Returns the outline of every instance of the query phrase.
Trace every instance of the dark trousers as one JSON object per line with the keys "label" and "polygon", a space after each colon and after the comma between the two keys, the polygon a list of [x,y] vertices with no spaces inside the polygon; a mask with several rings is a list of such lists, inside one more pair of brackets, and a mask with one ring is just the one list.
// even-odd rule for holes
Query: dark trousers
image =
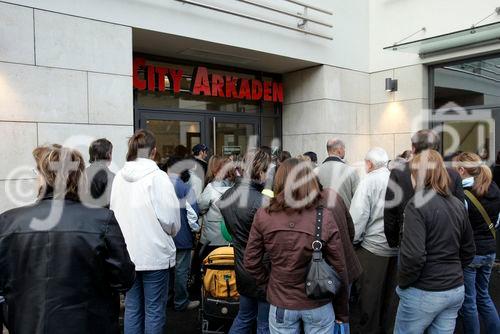
{"label": "dark trousers", "polygon": [[202,284],[201,275],[201,269],[203,261],[211,252],[221,246],[216,246],[204,245],[200,242],[195,249],[194,256],[192,260],[191,270],[191,274],[193,279],[192,284],[189,290],[189,294],[193,300],[200,299],[201,297],[201,288]]}
{"label": "dark trousers", "polygon": [[391,257],[386,257],[378,256],[361,247],[355,251],[363,269],[363,273],[360,278],[355,284],[355,289],[358,295],[358,299],[352,311],[351,325],[351,333],[355,333],[370,334],[393,333],[394,324],[397,310],[398,299],[395,291],[397,286],[397,256]]}

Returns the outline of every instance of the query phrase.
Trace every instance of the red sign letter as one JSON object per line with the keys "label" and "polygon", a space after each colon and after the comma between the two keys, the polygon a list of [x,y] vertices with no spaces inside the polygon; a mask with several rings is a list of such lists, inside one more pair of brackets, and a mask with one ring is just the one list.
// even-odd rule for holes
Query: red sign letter
{"label": "red sign letter", "polygon": [[211,76],[212,88],[212,96],[215,96],[224,97],[224,78],[220,75],[216,74],[212,74]]}
{"label": "red sign letter", "polygon": [[158,66],[159,67],[156,67],[157,78],[158,82],[157,87],[158,87],[158,91],[162,92],[165,91],[165,76],[168,71],[168,68],[166,68]]}
{"label": "red sign letter", "polygon": [[225,79],[225,85],[226,97],[229,98],[238,98],[238,95],[236,90],[237,80],[239,79],[235,78],[237,77],[233,78],[230,76],[226,76]]}
{"label": "red sign letter", "polygon": [[256,79],[252,80],[252,100],[260,100],[262,97],[262,84],[260,80],[254,80]]}
{"label": "red sign letter", "polygon": [[249,81],[248,79],[240,79],[239,82],[240,89],[239,92],[239,98],[242,99],[251,100],[251,92],[250,88]]}
{"label": "red sign letter", "polygon": [[201,92],[202,94],[207,96],[211,96],[210,86],[207,69],[204,67],[197,67],[195,70],[195,77],[193,81],[192,92],[193,95],[201,95]]}
{"label": "red sign letter", "polygon": [[267,81],[265,81],[263,85],[263,97],[264,101],[272,101],[271,90],[271,82]]}
{"label": "red sign letter", "polygon": [[146,88],[146,81],[140,78],[139,77],[139,68],[144,68],[145,66],[145,59],[143,58],[134,58],[133,61],[133,87],[139,90],[145,90]]}
{"label": "red sign letter", "polygon": [[273,101],[282,103],[283,101],[283,84],[281,83],[273,82]]}
{"label": "red sign letter", "polygon": [[155,67],[152,65],[148,65],[147,68],[147,75],[146,75],[148,90],[154,92],[155,90]]}
{"label": "red sign letter", "polygon": [[168,74],[169,79],[171,82],[171,87],[173,87],[173,91],[175,95],[176,94],[180,92],[181,86],[181,81],[183,73],[183,70],[181,69],[175,71],[175,69],[170,68]]}

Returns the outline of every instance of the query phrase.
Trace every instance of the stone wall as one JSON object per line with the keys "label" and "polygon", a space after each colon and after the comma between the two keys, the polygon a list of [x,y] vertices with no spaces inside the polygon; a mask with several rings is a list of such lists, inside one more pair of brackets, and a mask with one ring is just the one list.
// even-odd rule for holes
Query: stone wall
{"label": "stone wall", "polygon": [[35,177],[32,169],[34,165],[31,153],[35,146],[50,143],[60,143],[78,148],[88,161],[88,144],[95,138],[106,137],[114,143],[114,169],[121,167],[125,161],[126,141],[133,131],[133,104],[131,71],[132,67],[132,32],[130,27],[123,26],[4,3],[0,3],[0,78],[0,134],[4,142],[0,147],[0,189],[5,190],[0,192],[0,212],[12,207],[31,202],[35,196]]}
{"label": "stone wall", "polygon": [[[283,147],[294,155],[301,154],[308,150],[314,150],[322,161],[326,156],[326,141],[330,138],[336,137],[346,140],[346,159],[352,164],[362,168],[364,155],[371,146],[382,146],[388,153],[391,159],[403,151],[410,148],[410,136],[415,131],[429,125],[427,72],[427,68],[421,65],[409,66],[371,74],[324,65],[287,74],[284,76],[285,98],[283,117]],[[385,92],[385,81],[388,77],[398,79],[398,90],[394,92]]]}
{"label": "stone wall", "polygon": [[360,162],[370,145],[370,120],[369,89],[370,81],[367,73],[324,65],[286,74],[284,78],[285,98],[283,112],[283,147],[294,155],[300,154],[310,150],[316,152],[320,161],[326,158],[326,142],[329,138],[336,137],[343,139],[347,145],[346,159],[351,163]]}

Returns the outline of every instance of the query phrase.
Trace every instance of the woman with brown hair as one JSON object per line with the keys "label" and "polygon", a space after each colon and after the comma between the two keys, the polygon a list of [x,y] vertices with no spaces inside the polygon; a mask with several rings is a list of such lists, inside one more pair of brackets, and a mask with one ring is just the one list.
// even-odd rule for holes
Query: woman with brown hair
{"label": "woman with brown hair", "polygon": [[8,211],[0,215],[0,293],[6,300],[7,315],[5,321],[10,333],[71,333],[120,333],[119,320],[119,292],[124,292],[131,287],[135,276],[134,265],[131,261],[119,226],[112,211],[104,208],[88,208],[80,202],[80,195],[85,189],[84,161],[79,152],[59,145],[37,147],[33,152],[39,184],[39,194],[37,203]]}
{"label": "woman with brown hair", "polygon": [[110,207],[115,213],[125,238],[132,260],[136,266],[136,279],[131,289],[127,292],[125,300],[124,329],[124,334],[159,334],[164,332],[166,321],[166,309],[168,296],[169,274],[176,264],[176,247],[173,239],[181,228],[180,211],[180,205],[173,185],[168,175],[163,171],[159,169],[154,159],[157,153],[155,136],[151,131],[140,129],[130,138],[128,144],[127,161],[122,169],[115,176],[112,188]]}
{"label": "woman with brown hair", "polygon": [[466,199],[468,215],[473,230],[476,249],[476,254],[471,264],[464,269],[465,287],[465,300],[461,310],[463,317],[464,333],[480,333],[479,314],[483,320],[487,333],[500,333],[500,321],[498,313],[489,293],[489,281],[496,255],[496,228],[500,220],[500,191],[498,187],[492,180],[492,174],[490,169],[477,154],[464,152],[453,158],[453,165],[461,177]]}
{"label": "woman with brown hair", "polygon": [[[335,318],[344,322],[348,322],[347,299],[347,281],[344,254],[338,228],[334,221],[330,210],[324,210],[320,207],[321,197],[320,187],[309,162],[292,158],[283,162],[277,171],[274,183],[275,196],[267,208],[260,208],[255,215],[245,253],[244,262],[247,272],[256,279],[258,286],[263,287],[267,285],[267,299],[270,303],[269,326],[271,333],[298,333],[301,324],[303,322],[305,333],[333,333]],[[324,259],[340,274],[344,285],[334,299],[335,307],[333,307],[331,298],[317,300],[308,298],[305,289],[305,279],[312,254],[312,246],[315,236],[317,214],[323,216],[321,239]],[[271,263],[270,269],[263,264],[264,253],[268,255]]]}
{"label": "woman with brown hair", "polygon": [[394,334],[430,333],[454,333],[457,314],[464,300],[464,285],[463,268],[470,264],[475,252],[472,231],[463,202],[452,196],[449,190],[450,177],[447,172],[441,155],[436,150],[424,150],[413,158],[410,164],[412,182],[416,193],[407,203],[404,213],[403,234],[400,249],[397,292],[400,297]]}
{"label": "woman with brown hair", "polygon": [[230,329],[228,334],[244,334],[251,333],[256,321],[257,334],[269,334],[268,320],[269,316],[269,305],[266,300],[265,290],[257,286],[255,279],[246,272],[244,265],[244,254],[254,217],[257,210],[266,204],[266,200],[262,193],[268,169],[272,158],[263,150],[258,150],[254,152],[247,152],[244,163],[243,177],[239,178],[234,186],[225,193],[217,204],[221,210],[227,229],[230,233],[235,254],[235,268],[237,289],[240,296],[238,313]]}

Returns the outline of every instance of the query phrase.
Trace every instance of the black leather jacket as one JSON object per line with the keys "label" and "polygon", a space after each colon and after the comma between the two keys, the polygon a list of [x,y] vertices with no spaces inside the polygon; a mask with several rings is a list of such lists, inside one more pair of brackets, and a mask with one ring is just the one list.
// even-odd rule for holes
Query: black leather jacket
{"label": "black leather jacket", "polygon": [[121,231],[112,211],[101,208],[90,209],[73,200],[57,200],[47,197],[33,205],[10,210],[0,215],[0,294],[5,297],[7,311],[6,324],[12,334],[57,334],[120,333],[119,324],[119,292],[128,290],[132,285],[135,278],[135,265],[131,262]]}
{"label": "black leather jacket", "polygon": [[[241,179],[231,188],[224,193],[217,205],[221,211],[228,230],[233,238],[233,244],[235,251],[235,267],[238,292],[242,295],[253,298],[258,298],[265,301],[266,297],[265,291],[258,287],[255,279],[246,272],[244,265],[244,254],[256,210],[263,206],[264,200],[264,196],[260,193],[263,189],[263,185],[247,179]],[[231,205],[224,205],[228,203]]]}

